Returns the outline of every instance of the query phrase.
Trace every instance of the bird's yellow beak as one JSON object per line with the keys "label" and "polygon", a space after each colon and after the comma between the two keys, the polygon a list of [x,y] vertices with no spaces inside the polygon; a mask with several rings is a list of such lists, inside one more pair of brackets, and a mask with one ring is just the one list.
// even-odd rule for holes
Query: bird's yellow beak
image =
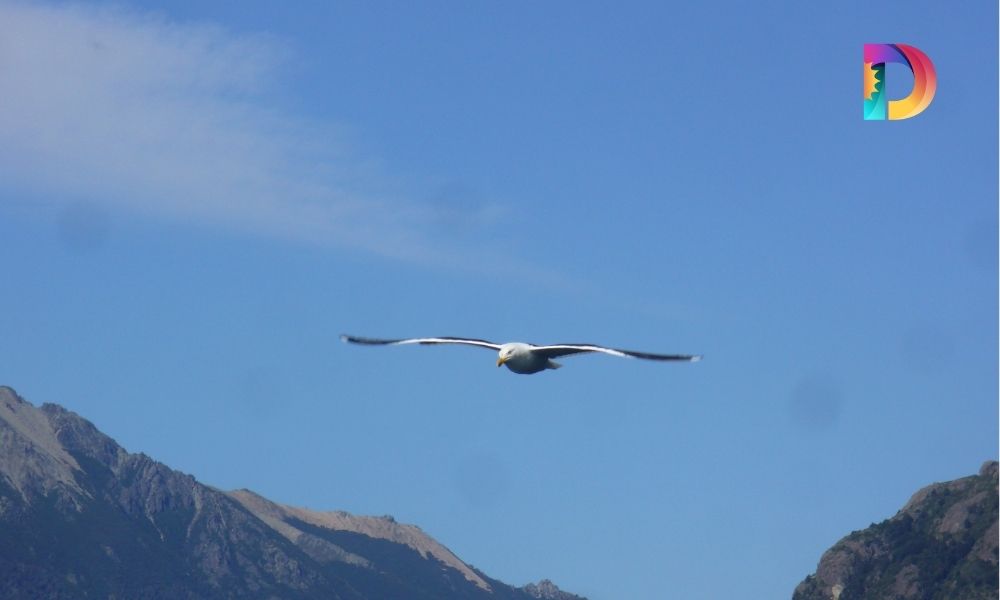
{"label": "bird's yellow beak", "polygon": [[501,357],[499,357],[497,361],[497,367],[499,367],[503,365],[505,361],[505,358]]}

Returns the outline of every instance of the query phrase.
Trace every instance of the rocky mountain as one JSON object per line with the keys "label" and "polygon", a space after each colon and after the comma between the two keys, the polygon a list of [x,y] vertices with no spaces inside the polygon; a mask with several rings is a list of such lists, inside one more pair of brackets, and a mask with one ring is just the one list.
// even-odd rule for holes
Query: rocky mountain
{"label": "rocky mountain", "polygon": [[532,583],[525,586],[522,589],[535,599],[542,600],[581,600],[579,596],[565,592],[558,588],[554,583],[546,579],[544,579],[536,584]]}
{"label": "rocky mountain", "polygon": [[142,454],[130,454],[80,416],[54,404],[35,407],[7,387],[0,387],[0,575],[0,599],[29,598],[219,599],[224,598],[296,599],[529,600],[583,600],[545,581],[518,589],[493,579],[469,565],[416,526],[397,523],[392,517],[364,517],[341,512],[317,512],[274,503],[248,490],[221,492]]}
{"label": "rocky mountain", "polygon": [[815,574],[807,577],[795,590],[792,600],[910,600],[995,600],[998,596],[998,462],[985,462],[978,475],[943,483],[935,483],[918,491],[895,516],[861,531],[856,531],[839,541],[822,556]]}

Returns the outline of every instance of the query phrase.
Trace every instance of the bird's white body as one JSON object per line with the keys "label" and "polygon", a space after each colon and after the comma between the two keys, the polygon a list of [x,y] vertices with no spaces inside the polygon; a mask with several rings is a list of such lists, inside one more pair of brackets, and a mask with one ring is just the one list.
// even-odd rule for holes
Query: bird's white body
{"label": "bird's white body", "polygon": [[529,344],[518,342],[512,342],[501,345],[498,355],[497,366],[506,366],[510,371],[520,374],[533,374],[548,369],[556,369],[562,366],[548,358],[532,352],[533,346]]}

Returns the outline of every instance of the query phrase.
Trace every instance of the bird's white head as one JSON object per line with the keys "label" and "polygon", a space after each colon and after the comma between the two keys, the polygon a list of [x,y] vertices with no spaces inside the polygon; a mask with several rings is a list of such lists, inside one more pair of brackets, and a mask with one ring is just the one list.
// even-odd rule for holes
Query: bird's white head
{"label": "bird's white head", "polygon": [[515,343],[506,343],[501,346],[498,354],[497,367],[501,366],[513,357],[519,345]]}

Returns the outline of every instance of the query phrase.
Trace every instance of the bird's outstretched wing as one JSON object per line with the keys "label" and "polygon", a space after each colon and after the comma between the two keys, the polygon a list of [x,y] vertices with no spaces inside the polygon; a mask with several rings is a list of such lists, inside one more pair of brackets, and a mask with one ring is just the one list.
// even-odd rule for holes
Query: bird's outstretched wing
{"label": "bird's outstretched wing", "polygon": [[581,353],[596,352],[622,357],[662,361],[684,361],[695,362],[701,360],[701,355],[661,354],[642,352],[605,347],[592,344],[552,344],[554,345],[537,346],[532,348],[532,353],[549,358],[553,358]]}
{"label": "bird's outstretched wing", "polygon": [[453,344],[475,346],[491,349],[496,351],[500,349],[500,345],[484,340],[443,336],[439,337],[416,338],[402,339],[377,339],[345,335],[341,335],[341,340],[348,343],[368,345],[392,345],[415,344],[429,345],[440,344]]}

